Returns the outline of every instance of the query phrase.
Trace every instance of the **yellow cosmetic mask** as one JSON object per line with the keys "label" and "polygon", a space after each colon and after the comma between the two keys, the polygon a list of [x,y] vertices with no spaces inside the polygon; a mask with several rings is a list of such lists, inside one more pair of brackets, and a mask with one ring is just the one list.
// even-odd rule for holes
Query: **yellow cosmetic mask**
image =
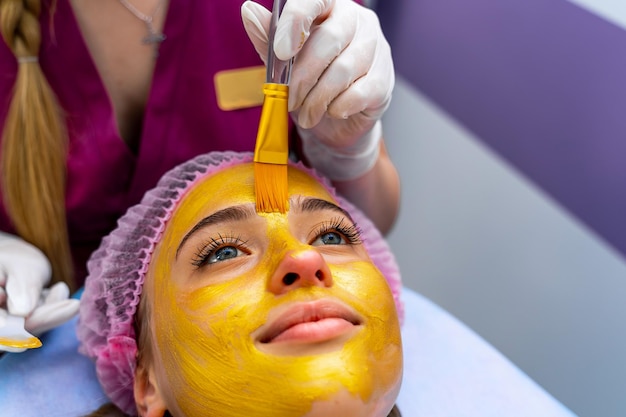
{"label": "yellow cosmetic mask", "polygon": [[307,174],[293,167],[288,168],[290,207],[286,214],[255,212],[253,164],[244,164],[225,169],[197,183],[181,201],[155,250],[146,279],[144,295],[149,297],[155,375],[169,411],[175,416],[257,416],[264,417],[334,415],[385,416],[394,404],[401,383],[402,355],[399,324],[392,295],[384,277],[369,259],[349,216],[342,211],[325,188]]}

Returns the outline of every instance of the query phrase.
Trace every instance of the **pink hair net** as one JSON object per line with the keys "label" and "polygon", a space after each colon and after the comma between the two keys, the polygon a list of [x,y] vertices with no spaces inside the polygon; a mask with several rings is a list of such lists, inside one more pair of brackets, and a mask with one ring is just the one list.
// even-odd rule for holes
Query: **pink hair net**
{"label": "pink hair net", "polygon": [[[153,251],[161,236],[170,217],[184,195],[195,183],[212,174],[228,167],[252,161],[252,153],[213,152],[201,155],[172,169],[163,176],[156,187],[146,193],[140,203],[132,207],[119,220],[116,228],[101,243],[88,262],[88,274],[82,296],[77,331],[80,352],[94,360],[97,376],[105,392],[112,402],[129,415],[136,415],[136,407],[133,394],[133,386],[137,349],[134,327],[134,318],[141,295],[145,276]],[[336,194],[329,182],[301,164],[292,164],[318,179],[336,199],[341,207],[348,211],[361,230],[363,243],[371,259],[387,279],[393,294],[401,323],[405,312],[400,298],[401,288],[401,278],[395,259],[383,237],[370,220],[353,205]]]}

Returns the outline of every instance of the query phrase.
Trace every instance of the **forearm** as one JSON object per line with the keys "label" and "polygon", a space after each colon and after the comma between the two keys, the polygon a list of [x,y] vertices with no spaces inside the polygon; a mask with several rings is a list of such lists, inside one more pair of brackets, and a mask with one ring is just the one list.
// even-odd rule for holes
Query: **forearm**
{"label": "forearm", "polygon": [[387,152],[383,141],[380,141],[380,154],[373,168],[362,176],[353,180],[343,181],[333,181],[334,188],[358,207],[370,218],[383,234],[387,234],[393,226],[398,215],[400,200],[400,180],[396,169]]}

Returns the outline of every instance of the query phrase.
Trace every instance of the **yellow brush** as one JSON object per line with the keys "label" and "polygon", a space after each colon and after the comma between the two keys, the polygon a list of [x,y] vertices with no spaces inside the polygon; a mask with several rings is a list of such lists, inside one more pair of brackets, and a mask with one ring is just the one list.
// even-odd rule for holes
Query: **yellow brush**
{"label": "yellow brush", "polygon": [[285,0],[274,0],[268,38],[268,51],[266,83],[263,85],[264,99],[256,142],[254,157],[256,212],[278,212],[285,213],[287,209],[288,199],[287,168],[289,151],[288,113],[288,84],[293,60],[283,61],[276,58],[273,49],[274,36],[277,22]]}

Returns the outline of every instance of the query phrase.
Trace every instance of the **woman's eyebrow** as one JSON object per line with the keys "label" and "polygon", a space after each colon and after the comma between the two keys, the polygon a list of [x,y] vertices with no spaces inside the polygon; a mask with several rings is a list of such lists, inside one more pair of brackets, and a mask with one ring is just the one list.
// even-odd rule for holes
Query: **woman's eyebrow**
{"label": "woman's eyebrow", "polygon": [[335,204],[331,202],[322,199],[314,198],[306,198],[299,204],[295,205],[300,211],[305,212],[312,212],[326,210],[330,210],[335,211],[345,216],[352,221],[353,221],[350,215],[347,211]]}
{"label": "woman's eyebrow", "polygon": [[239,221],[243,221],[254,215],[254,210],[252,206],[244,205],[239,206],[232,206],[218,211],[200,220],[183,238],[176,251],[176,257],[188,239],[199,230],[205,227],[221,223]]}

